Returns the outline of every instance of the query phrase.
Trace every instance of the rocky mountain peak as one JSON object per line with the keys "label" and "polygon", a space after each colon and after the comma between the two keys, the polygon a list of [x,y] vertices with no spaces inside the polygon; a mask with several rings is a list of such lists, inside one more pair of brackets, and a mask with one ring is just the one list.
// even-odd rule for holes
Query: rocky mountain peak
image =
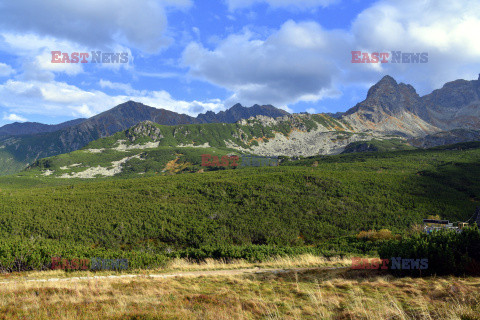
{"label": "rocky mountain peak", "polygon": [[409,136],[423,135],[435,132],[438,128],[431,126],[417,116],[417,110],[421,108],[421,99],[414,87],[408,84],[401,83],[397,83],[395,79],[387,75],[369,89],[366,99],[347,111],[343,117],[345,120],[349,121],[359,130],[371,130],[395,134],[399,134]]}
{"label": "rocky mountain peak", "polygon": [[382,78],[382,79],[369,89],[368,93],[367,94],[367,99],[372,97],[390,92],[394,91],[397,87],[398,85],[396,81],[393,77],[387,75]]}
{"label": "rocky mountain peak", "polygon": [[232,109],[237,109],[244,108],[244,106],[239,103],[237,103],[230,108]]}
{"label": "rocky mountain peak", "polygon": [[346,115],[352,114],[357,112],[362,111],[370,121],[376,119],[374,123],[381,119],[377,117],[381,114],[394,115],[406,111],[412,111],[419,104],[420,98],[415,89],[411,85],[402,83],[398,84],[393,77],[386,75],[382,79],[369,89],[366,99],[354,107],[347,111]]}

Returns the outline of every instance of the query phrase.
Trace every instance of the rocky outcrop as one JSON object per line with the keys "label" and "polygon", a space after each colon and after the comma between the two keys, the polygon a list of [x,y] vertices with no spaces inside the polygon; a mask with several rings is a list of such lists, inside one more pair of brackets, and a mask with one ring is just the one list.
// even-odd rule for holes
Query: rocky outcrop
{"label": "rocky outcrop", "polygon": [[[410,138],[414,145],[426,147],[444,144],[476,140],[476,133],[467,130],[480,130],[480,79],[471,81],[458,80],[447,83],[441,88],[427,95],[420,97],[412,86],[402,83],[398,84],[391,76],[385,76],[369,90],[366,99],[346,112],[342,118],[350,123],[359,132],[374,132],[388,134],[395,134]],[[465,129],[459,131],[449,132],[455,129]]]}

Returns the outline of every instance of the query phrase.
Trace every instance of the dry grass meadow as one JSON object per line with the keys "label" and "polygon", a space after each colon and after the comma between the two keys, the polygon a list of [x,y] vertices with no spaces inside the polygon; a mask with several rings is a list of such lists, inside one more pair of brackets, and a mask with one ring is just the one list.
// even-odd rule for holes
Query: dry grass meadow
{"label": "dry grass meadow", "polygon": [[[316,269],[302,272],[186,277],[162,279],[143,276],[132,278],[45,282],[22,282],[18,275],[9,278],[14,281],[0,285],[0,319],[222,319],[390,319],[480,319],[480,278],[439,277],[423,278],[394,278],[378,271],[341,269],[333,270]],[[309,256],[288,261],[279,259],[261,267],[312,267],[316,258]],[[200,266],[177,260],[169,267],[178,271],[207,270],[218,270],[227,266],[212,262]],[[248,263],[239,262],[228,266],[232,269],[249,267]],[[59,277],[59,270],[45,273],[50,277]],[[323,260],[325,266],[331,263]],[[28,277],[41,275],[37,273]]]}

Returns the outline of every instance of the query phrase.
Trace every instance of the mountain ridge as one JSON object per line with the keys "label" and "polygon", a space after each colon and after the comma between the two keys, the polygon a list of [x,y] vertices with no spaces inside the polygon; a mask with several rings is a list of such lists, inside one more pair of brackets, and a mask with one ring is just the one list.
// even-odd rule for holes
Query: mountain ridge
{"label": "mountain ridge", "polygon": [[16,122],[4,125],[5,126],[0,127],[0,136],[22,135],[43,133],[52,132],[56,131],[72,126],[79,124],[88,119],[84,118],[79,118],[56,124],[50,125],[37,122]]}
{"label": "mountain ridge", "polygon": [[[133,101],[128,101],[74,125],[52,132],[45,132],[34,134],[17,135],[0,137],[0,149],[4,153],[0,153],[0,174],[17,172],[20,164],[26,165],[38,159],[77,150],[85,146],[90,142],[127,129],[143,121],[149,120],[163,125],[197,124],[219,120],[210,115],[210,119],[200,119],[171,111],[152,107]],[[235,110],[218,113],[222,119],[226,117],[231,121],[237,121],[246,116],[258,115],[264,113],[278,117],[289,113],[273,107],[257,107],[252,110],[237,104]],[[9,170],[7,166],[12,166],[13,170]],[[17,163],[13,167],[12,162]]]}
{"label": "mountain ridge", "polygon": [[[357,142],[363,133],[367,140],[392,138],[407,139],[412,145],[422,147],[436,145],[443,142],[463,142],[480,139],[475,131],[480,129],[480,80],[457,80],[446,83],[443,87],[423,96],[419,96],[414,87],[409,84],[399,83],[391,76],[386,75],[370,88],[365,99],[343,113],[329,114],[317,114],[315,120],[323,128],[313,133],[304,130],[305,126],[300,117],[308,114],[291,114],[270,105],[255,105],[249,108],[237,104],[226,110],[216,113],[209,111],[194,117],[148,106],[132,101],[128,101],[82,122],[55,132],[20,136],[0,137],[0,174],[2,163],[2,157],[12,160],[26,164],[37,159],[81,149],[89,143],[127,129],[144,121],[152,121],[157,124],[174,126],[178,125],[220,123],[239,123],[243,125],[250,125],[247,119],[255,119],[265,126],[288,122],[292,124],[285,126],[294,131],[269,138],[269,143],[263,143],[264,136],[256,136],[262,148],[254,151],[260,154],[275,154],[298,155],[303,153],[291,149],[296,147],[310,155],[314,152],[318,154],[333,154],[341,152],[345,145],[339,144],[335,136],[338,132],[345,132],[353,137],[349,143]],[[302,141],[312,147],[299,146],[291,141]]]}

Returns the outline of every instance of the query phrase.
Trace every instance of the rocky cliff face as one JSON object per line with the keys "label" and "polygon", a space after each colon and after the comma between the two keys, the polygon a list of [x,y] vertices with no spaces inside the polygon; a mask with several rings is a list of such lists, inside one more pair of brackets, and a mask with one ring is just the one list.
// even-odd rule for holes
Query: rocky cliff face
{"label": "rocky cliff face", "polygon": [[[391,76],[385,76],[369,90],[366,99],[343,114],[327,115],[290,115],[286,112],[269,105],[246,108],[238,104],[228,110],[217,113],[208,112],[195,118],[187,115],[150,107],[130,101],[80,123],[74,123],[58,131],[20,136],[0,137],[0,158],[6,156],[22,163],[30,162],[35,159],[68,152],[80,149],[90,142],[127,129],[143,121],[151,121],[158,124],[169,125],[199,124],[206,123],[235,123],[240,120],[239,125],[252,125],[247,119],[254,117],[265,126],[274,125],[281,131],[286,122],[294,130],[287,134],[279,134],[275,137],[252,147],[253,152],[265,155],[308,155],[341,153],[348,144],[358,141],[377,139],[388,139],[393,135],[406,138],[415,146],[426,147],[480,139],[476,130],[480,130],[480,79],[472,81],[458,80],[446,84],[441,88],[421,98],[411,85],[396,82]],[[307,130],[306,125],[313,119],[319,124],[318,128]],[[337,131],[346,131],[348,135],[340,139]]]}
{"label": "rocky cliff face", "polygon": [[440,89],[436,90],[429,94],[421,98],[422,104],[415,110],[422,119],[443,130],[462,129],[480,129],[480,74],[478,80],[470,81],[462,80],[458,80],[447,83]]}
{"label": "rocky cliff face", "polygon": [[[447,83],[441,88],[427,95],[420,97],[412,86],[402,83],[398,84],[391,76],[385,76],[369,90],[365,100],[346,112],[342,118],[352,124],[357,131],[365,132],[372,131],[387,134],[396,134],[411,138],[413,143],[424,146],[433,146],[445,143],[452,143],[476,140],[476,135],[467,130],[480,130],[480,79],[471,81],[458,80]],[[442,132],[457,129],[465,129],[449,133]]]}
{"label": "rocky cliff face", "polygon": [[391,76],[385,76],[368,91],[367,98],[346,112],[342,119],[347,121],[358,131],[364,132],[373,131],[385,134],[393,134],[405,136],[422,136],[440,131],[441,130],[420,118],[417,114],[417,110],[422,109],[422,100],[411,85],[400,83],[399,85]]}

